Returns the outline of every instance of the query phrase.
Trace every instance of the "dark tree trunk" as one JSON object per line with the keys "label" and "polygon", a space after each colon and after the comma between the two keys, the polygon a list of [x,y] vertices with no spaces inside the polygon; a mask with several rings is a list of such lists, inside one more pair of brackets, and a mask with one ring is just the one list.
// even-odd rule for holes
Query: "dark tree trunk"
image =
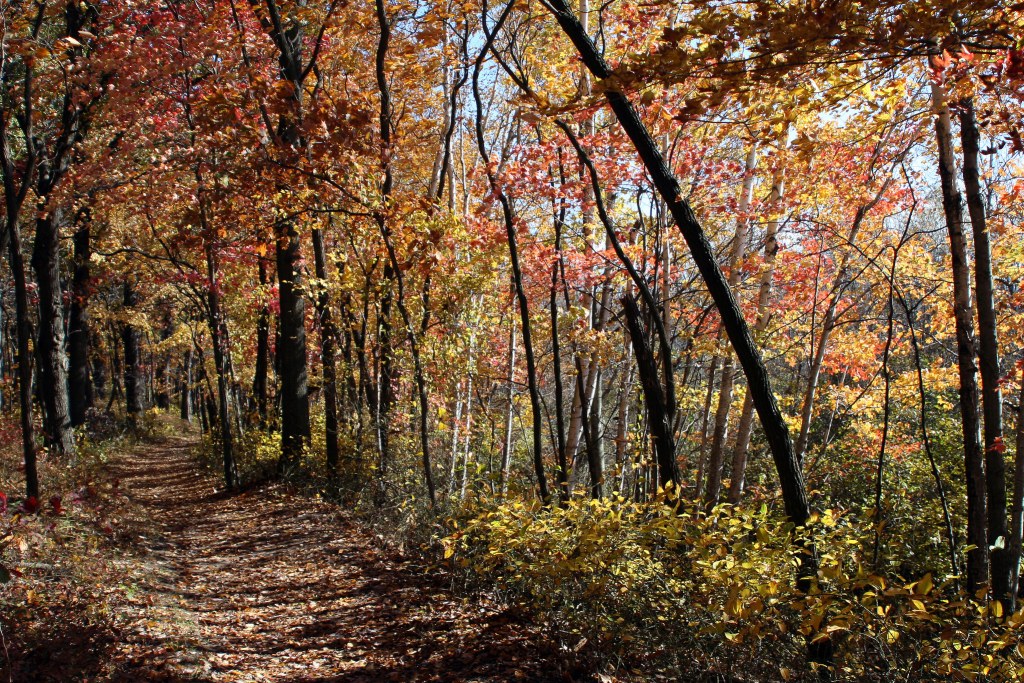
{"label": "dark tree trunk", "polygon": [[327,287],[327,275],[326,254],[322,230],[316,229],[312,231],[316,276],[319,281],[318,295],[316,304],[320,330],[322,374],[325,417],[326,445],[326,463],[329,475],[333,476],[336,472],[339,458],[338,437],[338,417],[337,378],[335,358],[336,330],[330,308],[330,300]]}
{"label": "dark tree trunk", "polygon": [[[122,327],[122,339],[124,350],[124,385],[126,405],[126,411],[131,421],[144,410],[144,396],[145,384],[141,364],[140,344],[141,334],[139,330],[128,321]],[[126,314],[130,315],[139,302],[137,293],[130,279],[126,279],[123,284],[124,291],[123,302]]]}
{"label": "dark tree trunk", "polygon": [[218,411],[225,487],[230,491],[238,486],[238,474],[233,451],[233,438],[229,410],[227,329],[221,312],[217,262],[213,247],[207,242],[206,252],[208,303],[208,322],[211,333],[215,370],[217,377]]}
{"label": "dark tree trunk", "polygon": [[193,351],[190,348],[186,354],[181,366],[180,389],[180,419],[191,423],[193,418],[192,381]]}
{"label": "dark tree trunk", "polygon": [[[564,505],[568,503],[570,491],[568,479],[569,469],[566,445],[564,407],[564,384],[561,367],[561,353],[559,335],[559,312],[557,300],[559,274],[563,265],[561,239],[566,209],[563,208],[555,213],[554,227],[555,233],[555,252],[558,258],[552,266],[551,285],[549,302],[553,367],[555,390],[555,435],[557,463],[556,480],[558,486],[560,502]],[[467,396],[467,403],[471,400],[472,396]]]}
{"label": "dark tree trunk", "polygon": [[282,221],[277,227],[276,253],[280,303],[280,343],[278,348],[281,372],[281,437],[282,451],[278,466],[278,474],[284,474],[296,466],[310,435],[310,420],[308,386],[307,351],[305,321],[305,301],[300,264],[301,259],[298,234],[293,223]]}
{"label": "dark tree trunk", "polygon": [[22,439],[26,485],[26,497],[40,498],[32,415],[32,369],[30,344],[32,334],[29,312],[25,263],[21,248],[21,239],[16,212],[13,216],[8,202],[8,219],[7,226],[9,257],[15,293],[15,311],[17,334],[18,383],[20,404]]}
{"label": "dark tree trunk", "polygon": [[[683,198],[684,194],[647,129],[626,96],[615,89],[606,89],[604,95],[624,130],[630,138],[688,245],[693,258],[722,318],[723,324],[747,378],[748,384],[778,471],[787,516],[798,526],[804,526],[809,516],[809,506],[803,479],[785,421],[777,405],[765,365],[754,343],[740,309],[716,260],[713,248],[687,202]],[[603,80],[613,73],[564,0],[551,0],[550,6],[564,32],[571,39],[590,72]],[[809,555],[801,569],[801,583],[808,588],[816,570],[816,561]]]}
{"label": "dark tree trunk", "polygon": [[[808,499],[801,470],[785,420],[777,404],[765,364],[754,342],[740,308],[718,264],[711,244],[684,197],[683,191],[643,122],[627,97],[615,88],[605,88],[605,97],[623,129],[632,141],[644,166],[687,243],[689,250],[720,315],[728,336],[743,370],[777,470],[787,517],[798,527],[805,526],[810,514]],[[614,74],[565,0],[549,0],[548,5],[565,34],[570,38],[587,68],[599,79],[608,79]],[[812,543],[807,543],[806,552],[801,554],[797,577],[799,588],[804,591],[810,590],[817,573],[817,556]],[[816,640],[808,649],[808,658],[812,663],[825,664],[831,661],[831,644],[826,636]]]}
{"label": "dark tree trunk", "polygon": [[974,333],[973,312],[967,244],[963,230],[962,199],[956,184],[954,155],[949,108],[942,85],[932,84],[932,91],[943,208],[949,238],[954,299],[954,313],[960,386],[959,390],[967,499],[967,542],[976,547],[967,554],[967,587],[969,591],[976,591],[988,582],[988,544],[986,534],[985,474],[980,429],[976,358],[977,348]]}
{"label": "dark tree trunk", "polygon": [[[260,423],[265,425],[267,421],[268,395],[268,377],[270,365],[270,309],[265,303],[260,308],[257,320],[257,348],[253,386],[253,398]],[[262,288],[269,284],[269,278],[266,260],[260,256],[258,265],[259,271],[259,282]]]}
{"label": "dark tree trunk", "polygon": [[94,389],[94,394],[96,399],[106,399],[108,395],[108,389],[107,384],[109,371],[107,365],[107,363],[102,354],[93,352],[91,361],[92,381]]}
{"label": "dark tree trunk", "polygon": [[974,239],[976,298],[978,322],[984,432],[987,526],[987,541],[990,548],[991,578],[993,598],[1005,602],[1011,589],[1011,564],[1007,544],[1008,527],[1007,518],[1005,447],[1003,438],[997,320],[994,301],[990,238],[986,225],[985,204],[981,189],[979,174],[979,133],[974,112],[973,100],[967,99],[960,102],[961,143],[964,158],[963,175],[966,198]]}
{"label": "dark tree trunk", "polygon": [[659,486],[665,486],[671,483],[673,487],[677,487],[680,480],[679,472],[675,457],[675,447],[670,418],[657,364],[649,346],[641,321],[640,309],[631,295],[622,298],[626,323],[634,352],[639,377],[647,408],[650,430],[654,443],[655,458],[658,466]]}
{"label": "dark tree trunk", "polygon": [[[390,439],[390,411],[395,399],[395,383],[394,350],[391,317],[393,270],[389,260],[383,268],[383,288],[377,314],[377,338],[379,369],[376,378],[376,392],[371,395],[372,387],[367,383],[368,396],[373,409],[380,461],[380,473],[382,477],[391,466]],[[362,360],[366,360],[364,345]],[[373,376],[367,373],[366,378]]]}
{"label": "dark tree trunk", "polygon": [[39,363],[40,392],[44,409],[44,432],[47,445],[57,454],[70,455],[75,451],[74,435],[70,419],[68,381],[65,359],[64,317],[63,296],[60,280],[60,250],[59,235],[61,212],[55,208],[42,214],[36,222],[36,232],[32,263],[36,275],[39,303],[38,311],[39,317],[37,352]]}
{"label": "dark tree trunk", "polygon": [[205,393],[198,386],[195,390],[194,402],[197,406],[199,412],[201,429],[204,434],[208,434],[211,432],[211,428],[206,401],[201,399],[205,398]]}
{"label": "dark tree trunk", "polygon": [[[527,377],[533,422],[533,460],[540,496],[545,504],[550,503],[551,497],[544,468],[542,445],[543,416],[541,408],[536,361],[533,345],[528,301],[524,287],[517,242],[516,223],[511,203],[498,184],[490,165],[490,158],[485,145],[479,80],[484,58],[492,46],[495,34],[491,32],[475,61],[472,82],[473,97],[477,107],[475,122],[476,140],[491,190],[500,203],[509,251],[512,274],[521,321],[523,347],[527,365]],[[511,3],[502,15],[499,24],[507,18]]]}
{"label": "dark tree trunk", "polygon": [[[279,398],[281,403],[281,456],[278,463],[278,474],[284,474],[296,466],[310,435],[307,352],[305,322],[305,301],[303,289],[299,235],[292,220],[281,220],[275,224],[274,233],[280,308],[277,359],[280,370]],[[291,164],[301,157],[307,144],[302,135],[304,81],[314,64],[305,64],[302,56],[303,40],[302,22],[295,16],[283,12],[275,0],[250,0],[265,30],[277,48],[280,80],[287,84],[282,104],[285,108],[278,122],[275,141],[282,156]],[[290,191],[285,185],[281,190]]]}
{"label": "dark tree trunk", "polygon": [[[170,388],[171,377],[170,356],[165,352],[153,355],[153,378],[155,402],[160,409],[166,411],[170,410],[171,402]],[[171,337],[174,331],[174,325],[171,311],[169,307],[164,311],[160,336],[161,341],[165,341]]]}
{"label": "dark tree trunk", "polygon": [[74,268],[69,316],[69,328],[67,341],[69,353],[69,389],[70,419],[73,426],[84,425],[86,411],[94,405],[95,397],[92,377],[90,371],[90,358],[89,299],[91,295],[90,272],[89,262],[91,253],[90,242],[90,227],[87,215],[73,237],[74,249]]}

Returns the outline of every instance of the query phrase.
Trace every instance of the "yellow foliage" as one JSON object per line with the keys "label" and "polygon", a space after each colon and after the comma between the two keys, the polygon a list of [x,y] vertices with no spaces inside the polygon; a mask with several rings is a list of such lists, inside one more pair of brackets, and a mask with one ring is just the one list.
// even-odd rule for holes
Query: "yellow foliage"
{"label": "yellow foliage", "polygon": [[440,540],[446,563],[547,615],[551,623],[587,638],[604,652],[638,656],[651,652],[671,653],[679,666],[732,667],[745,673],[796,680],[798,671],[807,671],[804,659],[808,642],[829,639],[835,648],[835,673],[838,680],[885,680],[894,672],[913,673],[914,680],[945,680],[983,675],[985,680],[1021,680],[1024,655],[1016,645],[1024,618],[1024,611],[1001,620],[1001,605],[977,609],[979,603],[957,591],[953,579],[937,583],[931,572],[911,583],[868,571],[873,533],[870,520],[858,520],[833,509],[819,513],[805,532],[814,535],[819,571],[807,594],[797,590],[794,580],[798,559],[806,546],[793,542],[796,529],[774,517],[765,506],[755,513],[724,505],[709,513],[667,499],[641,504],[614,497],[606,500],[574,499],[564,507],[542,508],[538,503],[513,500],[494,507],[480,500],[458,519],[449,520],[449,534]]}

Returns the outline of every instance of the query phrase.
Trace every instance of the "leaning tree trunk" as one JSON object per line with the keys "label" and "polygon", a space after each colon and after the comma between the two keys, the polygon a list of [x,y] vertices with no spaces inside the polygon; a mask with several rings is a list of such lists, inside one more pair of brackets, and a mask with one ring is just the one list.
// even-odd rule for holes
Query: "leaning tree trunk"
{"label": "leaning tree trunk", "polygon": [[[622,92],[609,88],[604,91],[605,97],[627,135],[633,143],[643,163],[688,245],[692,256],[711,295],[742,367],[778,471],[787,516],[798,526],[804,526],[809,516],[809,505],[802,475],[785,421],[775,399],[766,367],[752,338],[739,306],[718,264],[711,244],[684,197],[682,190],[653,139],[629,100]],[[564,32],[572,41],[588,69],[601,80],[612,77],[611,70],[564,0],[550,0],[549,5]],[[808,554],[801,569],[801,584],[808,588],[816,570],[816,560]]]}
{"label": "leaning tree trunk", "polygon": [[68,380],[65,358],[64,316],[63,297],[60,280],[60,254],[59,233],[61,212],[55,208],[49,211],[41,210],[41,215],[36,222],[36,233],[32,261],[37,281],[39,305],[38,310],[39,316],[37,353],[40,365],[39,370],[40,392],[44,409],[44,432],[47,445],[58,455],[71,455],[75,449],[74,435],[70,418]]}
{"label": "leaning tree trunk", "polygon": [[[802,473],[785,420],[777,404],[765,364],[753,340],[741,310],[717,262],[712,246],[684,196],[682,189],[631,102],[622,92],[611,87],[604,89],[605,97],[623,129],[631,140],[661,197],[668,207],[687,244],[699,271],[721,317],[731,343],[743,369],[776,466],[787,516],[798,527],[805,526],[810,514],[807,495]],[[587,68],[599,79],[611,79],[613,72],[565,0],[549,0],[547,4],[566,35],[570,38]],[[812,544],[808,543],[807,552],[801,554],[798,575],[799,589],[809,591],[817,574],[817,556]],[[817,638],[808,648],[808,659],[815,663],[827,663],[832,659],[830,638]]]}
{"label": "leaning tree trunk", "polygon": [[953,303],[957,348],[962,436],[965,467],[967,502],[967,542],[975,547],[967,554],[967,586],[969,591],[975,591],[988,582],[988,544],[986,534],[985,474],[980,430],[976,356],[977,349],[974,335],[973,312],[967,244],[963,230],[963,219],[960,193],[956,185],[954,154],[949,110],[943,86],[932,83],[932,102],[935,114],[935,129],[939,160],[939,171],[945,220],[949,238],[954,299]]}

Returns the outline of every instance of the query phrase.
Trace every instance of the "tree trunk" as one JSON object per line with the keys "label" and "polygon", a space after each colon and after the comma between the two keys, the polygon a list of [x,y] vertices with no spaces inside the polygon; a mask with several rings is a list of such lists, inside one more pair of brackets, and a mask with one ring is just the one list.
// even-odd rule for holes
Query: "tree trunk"
{"label": "tree trunk", "polygon": [[[141,332],[132,324],[126,321],[122,329],[122,340],[124,349],[124,383],[126,406],[126,413],[134,427],[136,418],[144,409],[144,398],[145,383],[142,373],[140,347]],[[123,284],[123,302],[126,315],[131,316],[138,303],[138,295],[130,278],[126,278]]]}
{"label": "tree trunk", "polygon": [[24,468],[26,483],[26,497],[39,499],[39,488],[32,414],[32,360],[30,347],[32,334],[29,313],[26,273],[17,213],[10,211],[10,202],[8,202],[7,226],[9,259],[14,287],[17,346],[18,380]]}
{"label": "tree trunk", "polygon": [[[490,157],[485,147],[479,80],[484,58],[493,44],[495,33],[490,33],[474,64],[472,88],[477,110],[475,125],[477,145],[485,170],[489,187],[500,203],[509,251],[513,281],[521,320],[522,338],[527,367],[527,377],[533,423],[533,459],[540,497],[546,505],[551,499],[544,468],[542,445],[543,416],[541,410],[537,368],[532,339],[529,305],[525,291],[519,257],[516,222],[510,201],[498,184],[490,164]],[[499,20],[499,24],[507,18],[510,4]]]}
{"label": "tree trunk", "polygon": [[564,505],[569,501],[569,459],[566,452],[566,440],[564,406],[564,382],[562,374],[561,353],[559,334],[559,311],[557,298],[559,277],[564,262],[562,254],[562,229],[564,224],[565,210],[563,208],[555,212],[554,226],[556,259],[552,266],[549,302],[554,387],[555,393],[555,446],[557,461],[556,481],[558,486],[560,502]]}
{"label": "tree trunk", "polygon": [[987,541],[991,551],[991,579],[993,599],[1005,601],[1011,589],[1011,561],[1007,546],[1008,538],[1005,463],[1003,433],[997,322],[993,290],[993,279],[989,233],[986,227],[985,203],[981,190],[979,174],[979,133],[975,119],[973,100],[968,98],[960,102],[961,141],[964,159],[963,177],[974,242],[976,297],[978,322],[984,437],[987,525]]}
{"label": "tree trunk", "polygon": [[[749,445],[753,427],[753,400],[749,391],[745,397],[736,433],[736,440],[732,457],[731,478],[728,500],[733,506],[740,502],[745,483],[745,474],[748,461]],[[762,335],[767,328],[770,317],[768,306],[770,300],[775,261],[778,249],[777,234],[782,221],[778,217],[774,217],[767,223],[764,248],[764,260],[760,277],[757,305],[757,320],[755,326],[755,335]],[[781,170],[776,172],[768,205],[773,207],[779,203],[784,193],[784,174]]]}
{"label": "tree trunk", "polygon": [[[414,365],[414,372],[419,404],[419,424],[421,456],[429,500],[432,507],[436,505],[436,495],[429,444],[429,406],[425,375],[423,369],[419,343],[405,300],[404,274],[400,266],[392,239],[388,216],[392,198],[393,177],[391,161],[392,151],[391,133],[393,124],[390,92],[385,65],[391,34],[391,21],[387,16],[383,0],[376,0],[375,7],[380,33],[375,56],[375,72],[380,100],[379,123],[380,128],[382,168],[384,177],[381,189],[382,206],[374,215],[383,239],[395,280],[397,291],[397,305],[406,329]],[[424,327],[429,313],[429,308],[425,302]]]}
{"label": "tree trunk", "polygon": [[[613,89],[605,89],[604,94],[624,130],[631,139],[662,198],[666,203],[690,250],[696,264],[721,316],[731,342],[747,377],[748,384],[778,471],[787,516],[798,526],[804,526],[809,516],[809,507],[803,478],[784,419],[774,397],[766,367],[753,341],[741,311],[716,260],[712,246],[688,204],[683,198],[683,192],[638,114],[624,94]],[[563,30],[572,41],[589,70],[600,79],[612,77],[611,70],[564,0],[551,0],[549,5]],[[802,585],[808,589],[816,570],[816,562],[812,554],[804,557],[800,572]]]}
{"label": "tree trunk", "polygon": [[36,222],[36,232],[32,263],[36,276],[39,304],[39,317],[37,353],[39,361],[40,392],[44,409],[44,432],[47,445],[58,455],[72,455],[75,449],[74,436],[70,418],[68,380],[65,359],[65,351],[63,294],[60,281],[60,250],[59,235],[61,212],[55,208],[47,212],[41,208],[41,215]]}
{"label": "tree trunk", "polygon": [[1016,431],[1016,448],[1013,487],[1012,510],[1012,521],[1009,540],[1011,576],[1010,587],[1010,601],[1009,612],[1013,613],[1017,607],[1017,597],[1020,590],[1020,570],[1022,550],[1022,537],[1024,537],[1024,360],[1018,365],[1021,372]]}
{"label": "tree trunk", "polygon": [[305,301],[300,264],[301,258],[298,233],[292,222],[283,222],[277,225],[276,255],[279,284],[280,316],[280,344],[278,348],[281,372],[280,398],[281,402],[281,438],[282,452],[278,464],[278,474],[285,474],[297,465],[310,434],[310,423],[305,319]]}
{"label": "tree trunk", "polygon": [[[208,322],[213,350],[215,370],[217,377],[218,410],[224,478],[226,490],[234,490],[239,484],[237,468],[234,458],[233,447],[233,438],[230,418],[227,357],[227,331],[220,305],[219,281],[217,263],[213,247],[207,240],[206,249]],[[205,210],[203,212],[205,224]]]}
{"label": "tree trunk", "polygon": [[187,352],[181,368],[180,409],[180,418],[185,421],[191,423],[193,418],[192,383],[193,352],[191,347]]}
{"label": "tree trunk", "polygon": [[95,400],[93,383],[89,365],[90,336],[89,321],[89,300],[91,296],[90,271],[90,227],[87,216],[74,235],[74,269],[69,317],[69,328],[67,341],[69,353],[69,375],[68,379],[71,425],[76,426],[84,424],[87,410],[93,406]]}
{"label": "tree trunk", "polygon": [[[732,402],[734,379],[734,363],[732,353],[728,353],[723,360],[718,402],[709,457],[707,484],[704,500],[707,507],[713,507],[718,501],[723,477],[724,457],[728,420]],[[746,255],[750,221],[747,216],[753,192],[757,162],[757,142],[751,144],[745,163],[745,175],[738,207],[739,212],[731,257],[728,285],[734,290],[739,285],[742,263]]]}
{"label": "tree trunk", "polygon": [[[153,380],[155,403],[162,411],[169,411],[171,406],[171,358],[167,352],[162,352],[158,355],[154,354],[153,360],[154,364],[154,376]],[[164,312],[160,334],[161,342],[165,341],[173,335],[174,329],[174,323],[169,304]]]}
{"label": "tree trunk", "polygon": [[[714,396],[714,390],[720,359],[720,357],[716,352],[712,357],[708,371],[708,382],[701,414],[701,420],[700,441],[698,453],[698,464],[695,488],[693,494],[695,501],[700,498],[701,490],[704,485],[708,462],[708,446],[710,434],[708,429],[711,425],[711,407]],[[719,329],[716,338],[716,349],[720,342],[721,330]]]}
{"label": "tree trunk", "polygon": [[[643,164],[681,232],[715,304],[742,367],[776,465],[787,517],[798,527],[805,526],[810,514],[806,490],[799,462],[796,457],[785,420],[775,399],[767,369],[750,333],[739,306],[716,260],[713,248],[683,195],[683,191],[629,99],[620,91],[606,87],[604,95],[623,129],[634,144]],[[609,79],[613,72],[580,24],[565,0],[550,0],[547,4],[564,32],[574,44],[585,65],[598,79]],[[813,544],[806,542],[806,553],[801,553],[797,576],[799,590],[809,591],[817,572],[817,557]],[[808,658],[812,663],[827,664],[831,659],[831,644],[828,637],[815,639],[808,649]]]}
{"label": "tree trunk", "polygon": [[627,327],[634,352],[638,374],[644,394],[651,434],[654,441],[654,452],[658,467],[659,485],[665,487],[671,485],[677,488],[680,480],[678,468],[675,458],[675,445],[663,390],[656,361],[647,341],[647,337],[642,327],[640,310],[632,296],[628,295],[622,298]]}
{"label": "tree trunk", "polygon": [[319,320],[326,437],[326,463],[329,476],[335,476],[339,458],[338,429],[337,376],[335,358],[336,331],[330,308],[330,299],[328,294],[326,256],[323,234],[321,230],[315,228],[312,232],[316,276],[318,280],[317,314]]}
{"label": "tree trunk", "polygon": [[[270,313],[269,306],[264,302],[260,307],[257,319],[257,349],[253,385],[253,399],[260,424],[266,427],[268,415],[268,377],[270,366]],[[265,258],[261,256],[258,262],[258,273],[261,290],[269,284],[268,268]]]}
{"label": "tree trunk", "polygon": [[932,96],[939,161],[939,171],[945,220],[949,237],[954,300],[953,305],[956,331],[962,435],[964,454],[967,501],[967,542],[976,547],[967,553],[967,589],[973,593],[988,582],[988,544],[986,534],[985,474],[980,429],[976,357],[968,252],[963,227],[961,196],[956,184],[955,163],[949,109],[942,85],[932,83]]}

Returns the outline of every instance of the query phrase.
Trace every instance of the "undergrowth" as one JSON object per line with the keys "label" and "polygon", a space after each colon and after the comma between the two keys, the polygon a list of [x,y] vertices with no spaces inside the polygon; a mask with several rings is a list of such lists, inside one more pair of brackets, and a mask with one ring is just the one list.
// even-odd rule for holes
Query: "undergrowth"
{"label": "undergrowth", "polygon": [[118,481],[105,472],[111,455],[130,447],[138,440],[158,440],[175,429],[153,410],[138,417],[130,428],[119,417],[92,411],[86,426],[76,434],[77,452],[73,458],[60,458],[41,451],[39,457],[41,500],[27,499],[24,494],[24,474],[21,467],[20,432],[16,417],[4,416],[0,429],[0,615],[0,680],[62,681],[83,680],[100,673],[117,636],[110,605],[112,592],[119,588],[110,585],[112,548],[117,547],[119,534],[118,512],[123,502]]}
{"label": "undergrowth", "polygon": [[937,578],[932,572],[912,580],[873,573],[869,551],[873,528],[869,521],[827,510],[808,527],[820,561],[817,579],[808,593],[797,591],[794,579],[800,551],[793,540],[794,529],[765,506],[754,512],[723,505],[708,514],[683,502],[574,499],[564,507],[477,498],[449,520],[440,541],[446,566],[472,586],[495,586],[512,603],[528,606],[546,618],[558,638],[590,647],[609,661],[632,668],[640,663],[693,680],[715,676],[735,680],[801,680],[815,677],[804,660],[808,642],[827,639],[833,644],[833,677],[845,681],[1024,681],[1024,648],[1018,640],[1024,625],[1024,612],[1004,616],[998,603],[986,604],[959,591],[952,577]]}

